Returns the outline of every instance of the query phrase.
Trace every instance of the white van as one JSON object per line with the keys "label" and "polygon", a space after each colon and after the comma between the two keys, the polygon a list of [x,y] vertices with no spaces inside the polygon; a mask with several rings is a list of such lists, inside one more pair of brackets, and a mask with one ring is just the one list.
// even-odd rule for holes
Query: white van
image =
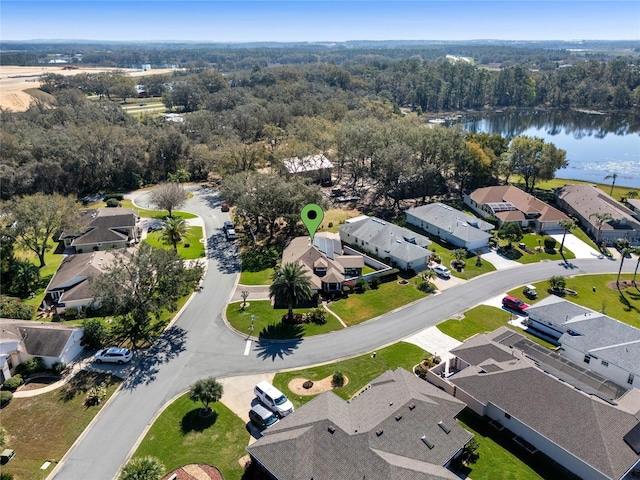
{"label": "white van", "polygon": [[281,392],[267,381],[262,381],[255,386],[254,391],[260,402],[281,418],[293,412],[294,408],[290,400]]}

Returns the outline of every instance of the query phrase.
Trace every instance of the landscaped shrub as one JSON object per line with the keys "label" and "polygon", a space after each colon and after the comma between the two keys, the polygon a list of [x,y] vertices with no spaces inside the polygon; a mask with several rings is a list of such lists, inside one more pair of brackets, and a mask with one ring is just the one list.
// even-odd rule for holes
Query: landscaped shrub
{"label": "landscaped shrub", "polygon": [[118,201],[122,201],[124,198],[124,194],[120,193],[110,193],[105,195],[105,201],[112,199],[114,199]]}
{"label": "landscaped shrub", "polygon": [[1,392],[0,390],[0,408],[4,407],[5,406],[11,401],[13,397],[13,393],[10,391],[6,390],[2,390]]}
{"label": "landscaped shrub", "polygon": [[32,357],[23,363],[25,366],[27,374],[29,375],[46,370],[46,366],[42,357]]}
{"label": "landscaped shrub", "polygon": [[106,201],[106,207],[112,208],[116,207],[119,207],[120,204],[119,201],[113,198],[111,198]]}
{"label": "landscaped shrub", "polygon": [[379,277],[375,276],[371,278],[369,283],[372,289],[378,289],[379,286],[381,282]]}
{"label": "landscaped shrub", "polygon": [[259,248],[254,248],[242,254],[242,267],[244,271],[257,272],[269,268],[275,267],[280,259],[282,253],[275,248],[265,248],[257,247]]}
{"label": "landscaped shrub", "polygon": [[423,379],[426,379],[428,369],[421,364],[420,364],[416,366],[414,370],[416,375]]}
{"label": "landscaped shrub", "polygon": [[384,283],[396,280],[400,270],[394,267],[393,269],[385,271],[375,273],[369,276],[370,281],[373,281],[373,278],[378,278],[382,284]]}
{"label": "landscaped shrub", "polygon": [[356,287],[355,285],[356,292],[361,293],[368,291],[370,289],[369,285],[367,281],[361,278],[359,278],[356,282]]}
{"label": "landscaped shrub", "polygon": [[552,237],[546,236],[543,241],[545,250],[550,251],[551,251],[555,250],[557,243],[557,241]]}
{"label": "landscaped shrub", "polygon": [[87,406],[91,406],[99,404],[105,398],[107,394],[106,387],[104,383],[90,388],[85,399],[85,403]]}
{"label": "landscaped shrub", "polygon": [[57,362],[52,365],[52,370],[55,374],[59,374],[58,375],[62,373],[66,367],[65,363]]}
{"label": "landscaped shrub", "polygon": [[74,308],[66,308],[65,311],[65,319],[70,320],[77,318],[78,314],[78,309]]}
{"label": "landscaped shrub", "polygon": [[90,349],[99,349],[106,343],[108,336],[108,328],[100,320],[93,318],[85,320],[84,325],[84,334],[82,340],[83,345]]}
{"label": "landscaped shrub", "polygon": [[14,477],[12,473],[7,472],[3,472],[1,473],[0,474],[0,480],[14,480]]}
{"label": "landscaped shrub", "polygon": [[324,309],[320,308],[315,308],[306,313],[306,323],[313,323],[319,325],[326,324],[327,320],[326,319],[326,313]]}
{"label": "landscaped shrub", "polygon": [[344,384],[344,376],[341,371],[336,371],[333,373],[332,380],[332,386],[336,388],[341,388]]}
{"label": "landscaped shrub", "polygon": [[17,374],[4,381],[3,388],[3,389],[7,390],[11,392],[15,391],[23,382],[23,377],[19,374]]}

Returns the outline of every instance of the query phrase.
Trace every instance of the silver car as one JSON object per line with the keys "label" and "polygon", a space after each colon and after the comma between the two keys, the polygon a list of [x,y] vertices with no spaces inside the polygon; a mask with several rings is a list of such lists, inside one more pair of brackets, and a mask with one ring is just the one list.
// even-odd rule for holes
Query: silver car
{"label": "silver car", "polygon": [[110,347],[105,349],[101,350],[96,353],[94,358],[96,363],[102,363],[104,362],[122,364],[129,362],[132,358],[132,353],[129,349],[118,347]]}

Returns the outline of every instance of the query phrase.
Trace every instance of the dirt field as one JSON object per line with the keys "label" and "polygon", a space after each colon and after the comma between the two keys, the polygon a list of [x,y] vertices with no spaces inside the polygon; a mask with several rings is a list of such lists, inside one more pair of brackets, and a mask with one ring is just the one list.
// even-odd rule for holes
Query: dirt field
{"label": "dirt field", "polygon": [[136,77],[145,76],[153,74],[162,74],[171,73],[172,69],[162,69],[146,71],[140,71],[132,69],[92,68],[81,68],[69,70],[65,70],[63,66],[48,66],[32,67],[0,66],[0,107],[7,110],[16,111],[25,111],[33,100],[33,97],[23,91],[32,88],[36,88],[40,86],[39,76],[43,74],[52,73],[63,75],[75,75],[81,73],[97,73],[118,70],[126,72],[129,76]]}

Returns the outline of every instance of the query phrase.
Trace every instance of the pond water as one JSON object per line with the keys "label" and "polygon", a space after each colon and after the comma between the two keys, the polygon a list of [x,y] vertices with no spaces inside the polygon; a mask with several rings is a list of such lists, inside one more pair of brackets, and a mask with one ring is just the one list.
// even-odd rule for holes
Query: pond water
{"label": "pond water", "polygon": [[466,130],[473,133],[480,132],[496,133],[510,139],[520,135],[543,138],[545,142],[552,143],[565,151],[569,166],[556,172],[556,177],[602,183],[611,183],[610,179],[605,180],[604,177],[613,173],[617,174],[616,185],[640,188],[640,117],[632,115],[591,113],[576,111],[546,111],[528,110],[524,111],[494,112],[464,117],[461,121]]}

